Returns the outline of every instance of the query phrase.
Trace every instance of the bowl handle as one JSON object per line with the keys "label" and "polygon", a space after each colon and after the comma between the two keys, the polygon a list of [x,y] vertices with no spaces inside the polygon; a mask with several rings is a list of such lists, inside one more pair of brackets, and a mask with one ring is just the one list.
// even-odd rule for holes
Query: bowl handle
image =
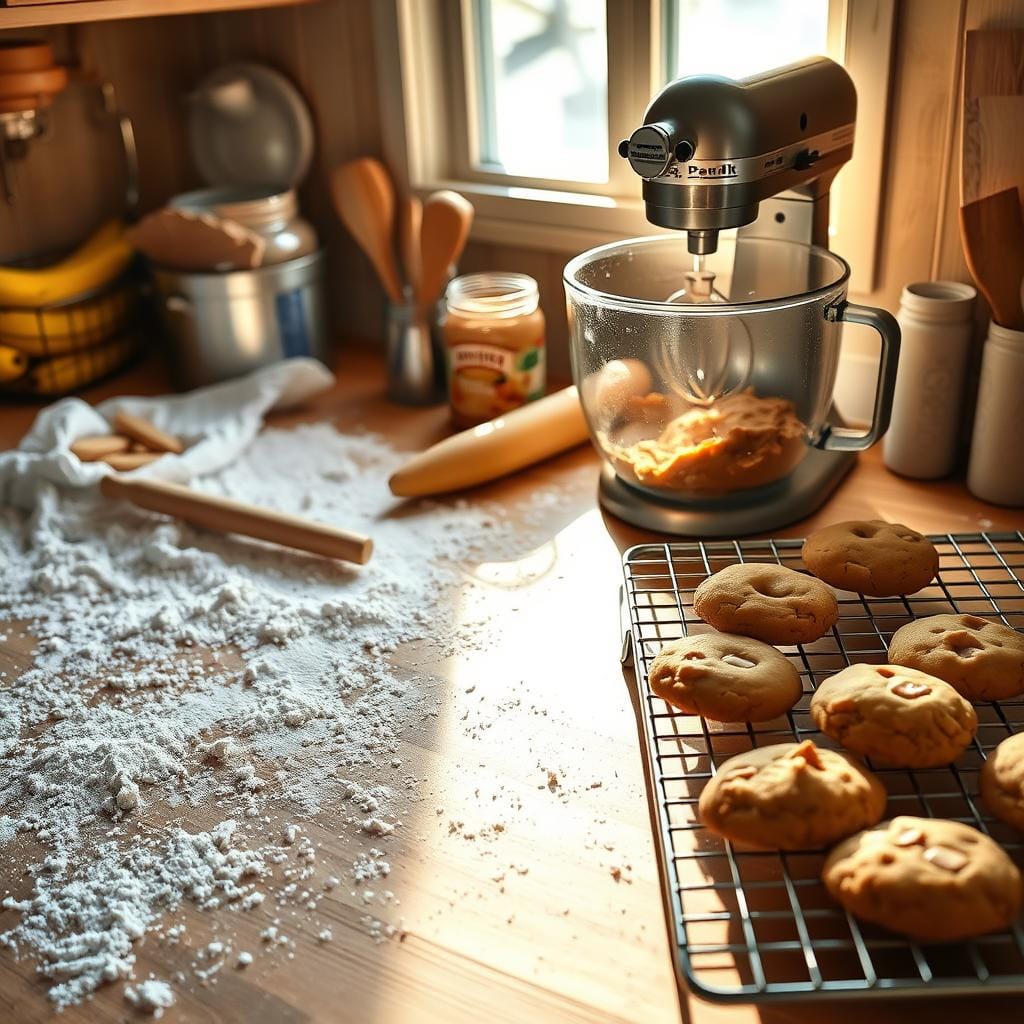
{"label": "bowl handle", "polygon": [[878,332],[881,342],[881,349],[872,420],[866,432],[833,425],[826,426],[815,447],[836,451],[854,451],[867,449],[884,435],[889,425],[897,373],[901,334],[898,322],[889,312],[876,308],[843,301],[826,306],[824,313],[826,321],[855,323],[871,326]]}

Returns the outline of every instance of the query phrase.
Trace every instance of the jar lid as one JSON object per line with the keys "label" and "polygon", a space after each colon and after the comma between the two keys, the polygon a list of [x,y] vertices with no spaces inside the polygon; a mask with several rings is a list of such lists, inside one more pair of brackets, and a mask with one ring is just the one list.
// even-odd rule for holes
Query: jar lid
{"label": "jar lid", "polygon": [[307,104],[290,80],[272,68],[257,63],[237,62],[221,67],[205,78],[191,95],[187,123],[190,154],[198,172],[208,184],[264,185],[285,188],[298,185],[306,176],[312,159],[314,144],[313,123]]}
{"label": "jar lid", "polygon": [[459,276],[450,282],[446,291],[445,298],[449,309],[477,316],[505,318],[531,313],[539,304],[538,286],[535,280],[527,275],[509,272],[481,272]]}

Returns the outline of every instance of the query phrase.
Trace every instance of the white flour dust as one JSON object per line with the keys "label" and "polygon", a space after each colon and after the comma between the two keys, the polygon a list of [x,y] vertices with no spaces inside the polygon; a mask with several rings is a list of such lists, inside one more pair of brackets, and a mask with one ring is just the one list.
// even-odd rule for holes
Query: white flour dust
{"label": "white flour dust", "polygon": [[[314,879],[317,849],[301,824],[273,824],[281,807],[296,820],[330,807],[333,826],[364,845],[345,877],[378,888],[392,870],[382,843],[401,826],[394,807],[404,777],[396,754],[401,733],[436,712],[436,690],[392,666],[389,654],[415,640],[440,659],[472,640],[472,625],[455,630],[442,593],[465,582],[455,564],[481,554],[492,560],[520,553],[523,540],[496,509],[466,502],[418,504],[409,515],[393,515],[385,479],[403,459],[378,437],[341,435],[328,425],[266,431],[235,465],[195,485],[372,534],[377,546],[371,563],[362,569],[217,536],[75,493],[45,490],[30,517],[5,510],[0,519],[0,615],[11,642],[23,633],[37,641],[29,666],[18,678],[0,678],[0,861],[30,864],[31,888],[8,889],[0,911],[0,944],[35,959],[58,1008],[81,1000],[105,982],[133,978],[134,943],[148,931],[164,942],[178,942],[185,925],[166,926],[165,918],[183,904],[249,912],[268,896],[312,910],[340,879]],[[253,953],[217,941],[198,954],[194,970],[201,980],[252,963]],[[152,978],[125,987],[125,999],[157,1016],[174,999],[164,979]],[[261,933],[264,946],[289,948],[293,940],[275,924]],[[560,497],[550,489],[533,499],[537,523]],[[396,930],[370,914],[365,926],[376,939]],[[392,893],[368,893],[385,904]]]}

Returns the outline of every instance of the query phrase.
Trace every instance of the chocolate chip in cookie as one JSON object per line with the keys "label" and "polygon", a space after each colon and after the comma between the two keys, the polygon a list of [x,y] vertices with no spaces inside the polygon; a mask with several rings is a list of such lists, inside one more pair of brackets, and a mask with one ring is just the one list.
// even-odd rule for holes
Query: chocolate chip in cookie
{"label": "chocolate chip in cookie", "polygon": [[1024,733],[1019,733],[1004,740],[988,755],[981,768],[979,776],[980,795],[985,806],[995,817],[1024,832]]}
{"label": "chocolate chip in cookie", "polygon": [[1004,624],[970,614],[942,614],[919,619],[902,627],[893,635],[888,654],[889,662],[921,670],[947,682],[970,700],[1000,700],[1012,698],[1024,693],[1024,636]]}
{"label": "chocolate chip in cookie", "polygon": [[813,642],[826,633],[838,619],[838,605],[834,595],[820,580],[776,564],[745,563],[727,566],[701,583],[694,592],[693,609],[700,618],[722,632],[748,636],[773,645],[789,645]]}
{"label": "chocolate chip in cookie", "polygon": [[923,768],[944,765],[954,761],[972,741],[978,726],[976,711],[952,686],[927,674],[900,666],[855,664],[824,681],[811,698],[810,713],[818,729],[850,750],[885,765],[904,768]]}
{"label": "chocolate chip in cookie", "polygon": [[802,550],[803,564],[817,577],[836,588],[876,597],[885,597],[914,593],[931,583],[939,569],[939,557],[935,548],[925,536],[903,525],[879,520],[841,522],[816,531],[805,540]]}
{"label": "chocolate chip in cookie", "polygon": [[704,788],[699,799],[699,816],[704,825],[722,837],[762,848],[811,849],[826,846],[851,833],[876,823],[884,813],[886,794],[881,782],[867,769],[842,753],[819,747],[809,740],[758,748],[735,756],[724,762]]}
{"label": "chocolate chip in cookie", "polygon": [[1021,875],[1006,853],[991,839],[966,824],[946,820],[901,816],[844,840],[829,854],[821,876],[830,894],[856,917],[923,941],[953,941],[1006,928],[1015,920],[1021,903]]}
{"label": "chocolate chip in cookie", "polygon": [[799,700],[802,690],[799,674],[793,664],[775,648],[751,638],[708,631],[667,643],[653,661],[649,675],[650,688],[655,694],[686,713],[701,715],[707,719],[724,722],[758,722],[771,720],[785,713]]}

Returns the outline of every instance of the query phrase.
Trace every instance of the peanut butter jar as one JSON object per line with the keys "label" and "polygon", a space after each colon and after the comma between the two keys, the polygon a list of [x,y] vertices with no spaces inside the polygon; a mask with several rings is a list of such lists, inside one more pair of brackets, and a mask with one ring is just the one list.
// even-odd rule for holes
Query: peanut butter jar
{"label": "peanut butter jar", "polygon": [[446,353],[448,388],[453,422],[460,427],[471,427],[495,418],[543,395],[545,382],[545,318],[540,308],[537,283],[529,276],[513,273],[479,273],[458,277],[449,284],[446,294],[447,312],[443,330]]}

